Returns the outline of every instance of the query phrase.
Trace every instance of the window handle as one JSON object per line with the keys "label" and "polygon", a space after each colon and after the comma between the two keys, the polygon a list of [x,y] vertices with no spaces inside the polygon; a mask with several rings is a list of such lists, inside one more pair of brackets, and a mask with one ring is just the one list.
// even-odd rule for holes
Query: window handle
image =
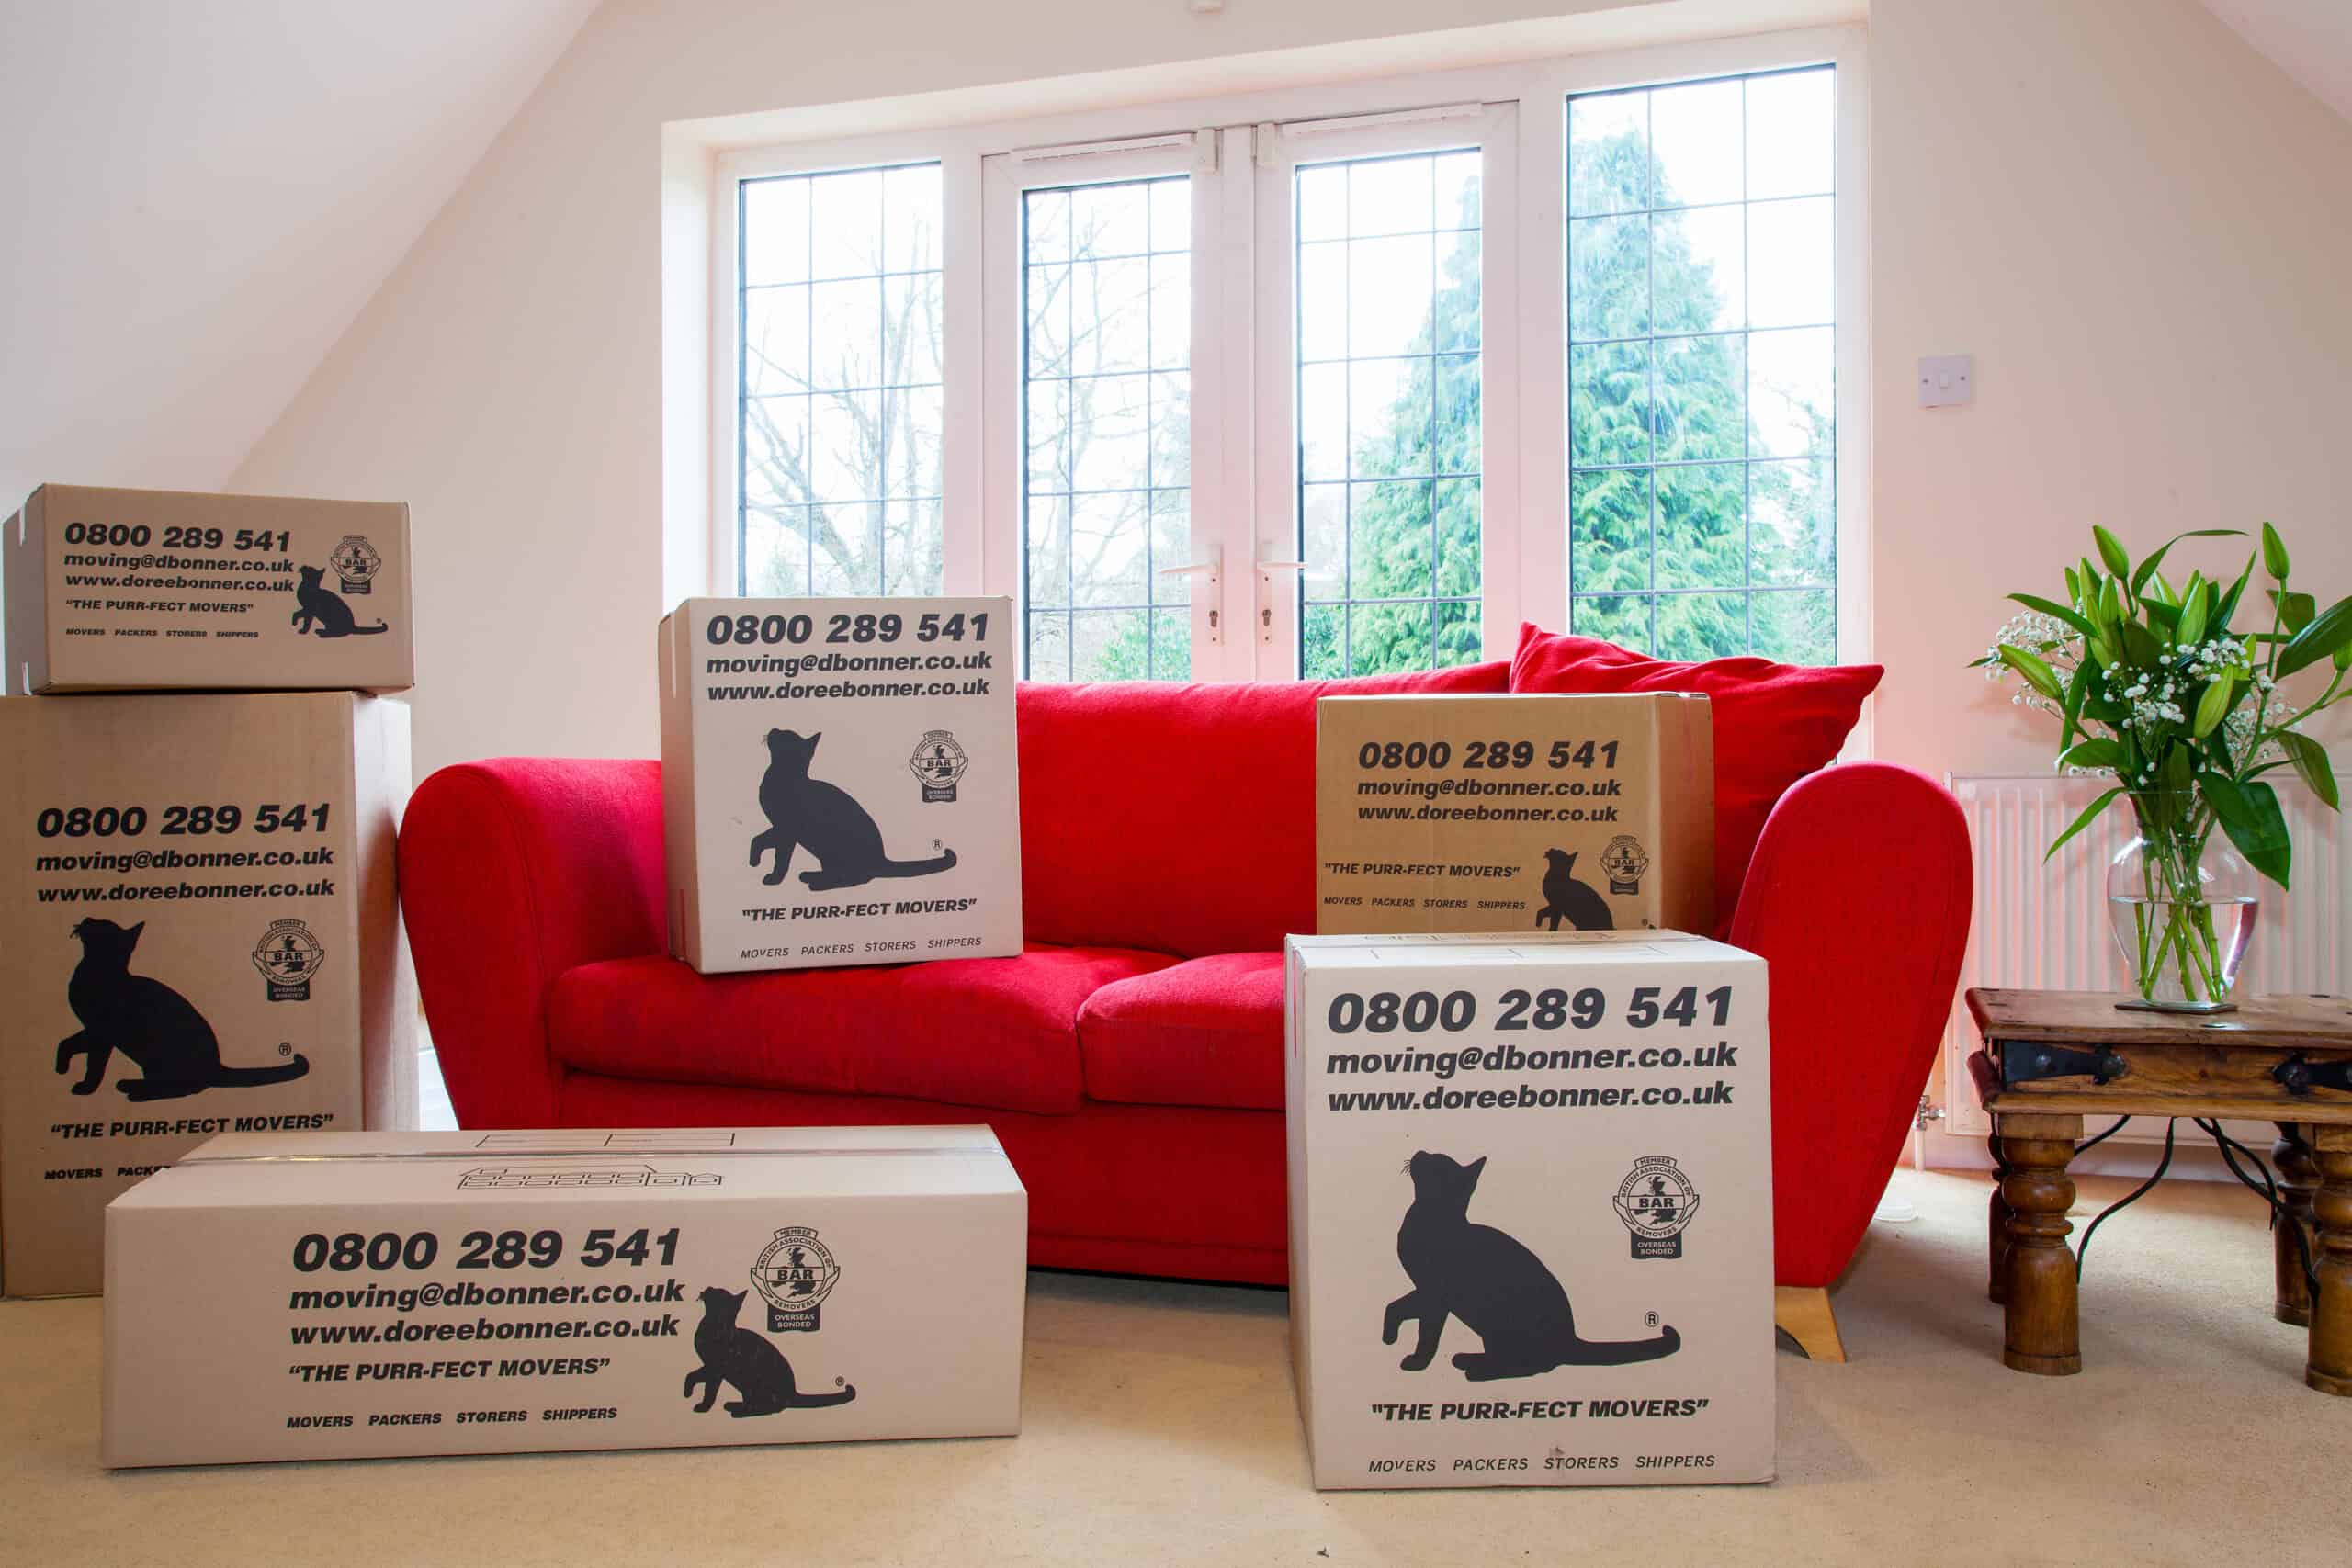
{"label": "window handle", "polygon": [[1176,577],[1198,577],[1203,580],[1206,615],[1205,639],[1208,646],[1221,646],[1223,639],[1220,601],[1222,568],[1222,547],[1212,547],[1207,560],[1159,569],[1159,575]]}

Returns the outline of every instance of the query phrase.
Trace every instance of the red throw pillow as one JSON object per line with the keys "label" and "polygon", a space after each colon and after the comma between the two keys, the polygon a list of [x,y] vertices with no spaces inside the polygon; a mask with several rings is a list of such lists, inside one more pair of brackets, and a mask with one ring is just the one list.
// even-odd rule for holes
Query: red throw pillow
{"label": "red throw pillow", "polygon": [[1881,665],[1796,667],[1755,657],[1725,658],[1697,663],[1657,660],[1601,640],[1551,633],[1526,623],[1510,666],[1512,693],[1575,694],[1670,691],[1706,692],[1713,709],[1716,821],[1716,909],[1726,931],[1752,853],[1773,805],[1799,779],[1833,761],[1883,673]]}

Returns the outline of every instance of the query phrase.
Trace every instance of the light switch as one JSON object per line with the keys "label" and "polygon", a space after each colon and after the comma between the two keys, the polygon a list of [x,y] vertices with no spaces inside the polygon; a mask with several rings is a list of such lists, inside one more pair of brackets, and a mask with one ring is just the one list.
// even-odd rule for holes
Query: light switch
{"label": "light switch", "polygon": [[1973,355],[1923,356],[1918,362],[1918,400],[1920,407],[1928,408],[1964,404],[1973,400]]}

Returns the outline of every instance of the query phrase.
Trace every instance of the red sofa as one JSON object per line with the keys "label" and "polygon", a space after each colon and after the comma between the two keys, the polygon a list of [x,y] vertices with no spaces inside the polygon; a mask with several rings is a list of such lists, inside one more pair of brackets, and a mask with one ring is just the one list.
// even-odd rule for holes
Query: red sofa
{"label": "red sofa", "polygon": [[[459,1121],[476,1126],[989,1122],[1031,1191],[1031,1261],[1045,1266],[1268,1283],[1285,1280],[1282,939],[1312,927],[1313,701],[1329,690],[1504,691],[1509,667],[1498,662],[1432,674],[1322,684],[1023,686],[1019,705],[1026,953],[1018,958],[704,977],[667,957],[658,762],[508,759],[445,767],[415,791],[398,845],[404,908],[431,1032]],[[1966,832],[1950,795],[1917,773],[1863,762],[1805,776],[1773,806],[1740,886],[1720,889],[1731,940],[1770,960],[1778,1280],[1785,1286],[1824,1287],[1849,1261],[1898,1154],[1951,1001],[1968,918]]]}

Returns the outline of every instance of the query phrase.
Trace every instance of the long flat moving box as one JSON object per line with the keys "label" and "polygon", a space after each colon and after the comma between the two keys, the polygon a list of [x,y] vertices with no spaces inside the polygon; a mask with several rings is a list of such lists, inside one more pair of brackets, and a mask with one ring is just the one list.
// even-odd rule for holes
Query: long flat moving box
{"label": "long flat moving box", "polygon": [[990,1130],[969,1126],[238,1136],[218,1138],[116,1201],[108,1211],[102,1453],[108,1466],[1004,1435],[1019,1430],[1027,1196]]}

